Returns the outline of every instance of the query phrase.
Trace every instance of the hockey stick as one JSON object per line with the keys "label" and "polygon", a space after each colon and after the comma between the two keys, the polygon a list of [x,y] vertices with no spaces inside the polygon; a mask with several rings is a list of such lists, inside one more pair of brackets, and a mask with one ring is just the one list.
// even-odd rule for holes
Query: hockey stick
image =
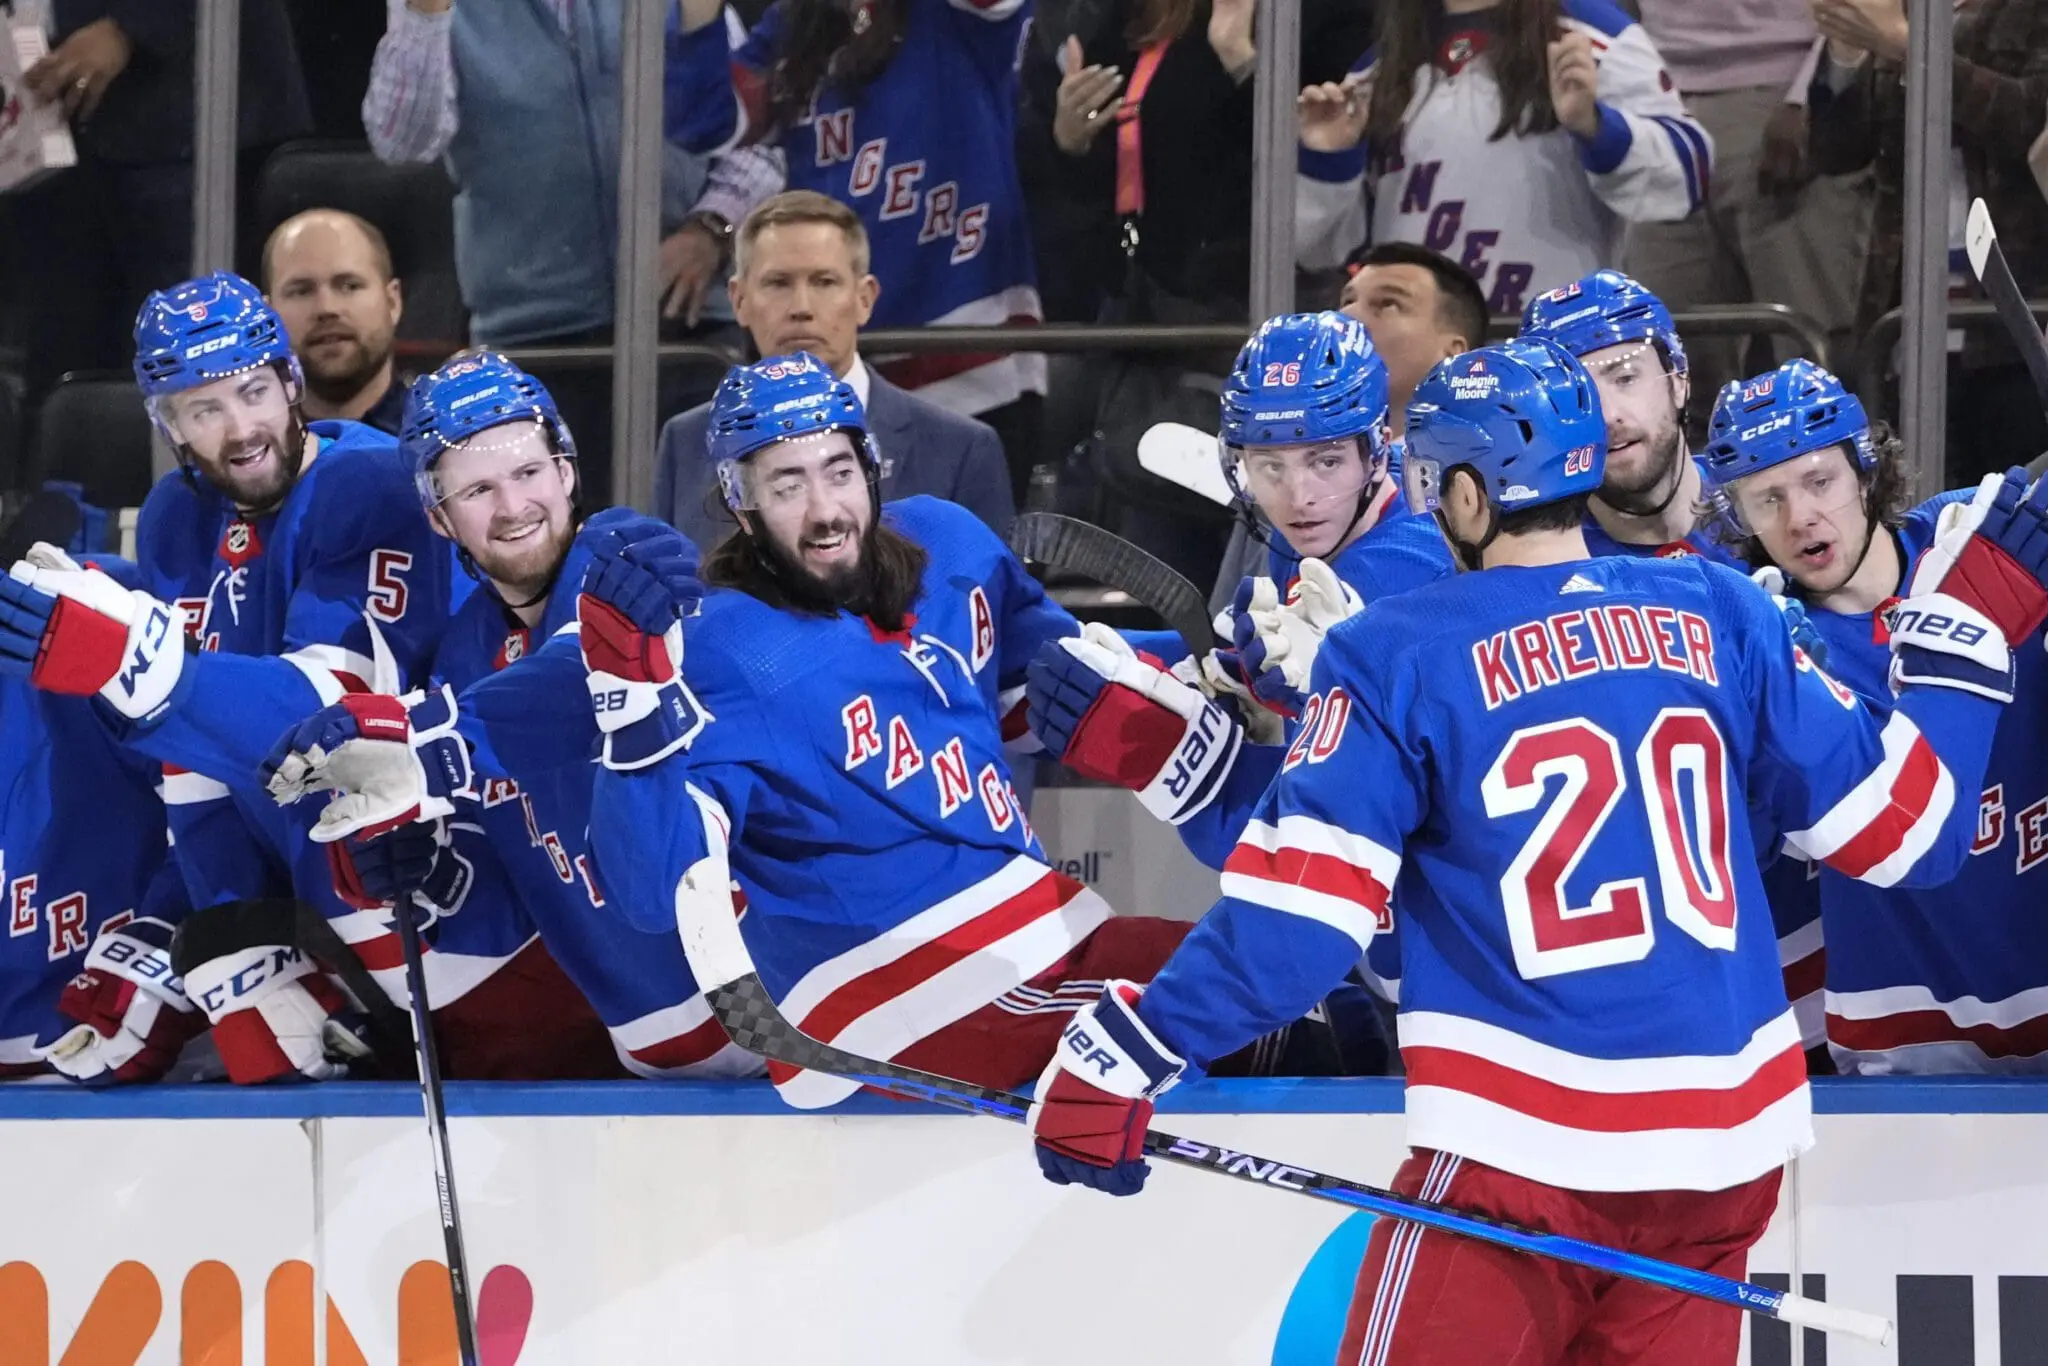
{"label": "hockey stick", "polygon": [[2027,367],[2044,408],[2048,410],[2048,343],[2006,260],[1983,199],[1973,199],[1966,222],[1965,246],[1973,274],[1988,294]]}
{"label": "hockey stick", "polygon": [[450,1277],[450,1290],[456,1326],[460,1366],[480,1366],[464,1244],[456,1198],[448,1127],[442,1097],[440,1066],[425,987],[425,977],[419,933],[410,908],[392,908],[403,952],[414,1043],[425,1115],[432,1149],[439,1213]]}
{"label": "hockey stick", "polygon": [[[1561,1235],[1538,1232],[1308,1169],[1152,1130],[1143,1143],[1148,1157],[1228,1176],[1661,1287],[1792,1324],[1848,1334],[1882,1344],[1889,1341],[1893,1325],[1884,1318]],[[700,888],[694,869],[677,893],[678,917],[687,959],[699,981],[720,983],[704,991],[713,1015],[739,1047],[785,1065],[843,1076],[897,1096],[1022,1123],[1028,1118],[1030,1098],[848,1053],[806,1035],[787,1020],[761,981],[731,914],[729,884],[723,876],[709,876]]]}
{"label": "hockey stick", "polygon": [[1050,512],[1025,512],[1016,518],[1009,544],[1023,558],[1069,570],[1126,594],[1159,615],[1182,639],[1190,654],[1199,659],[1214,645],[1213,632],[1202,594],[1183,576],[1145,550],[1095,525]]}
{"label": "hockey stick", "polygon": [[1162,421],[1145,430],[1137,446],[1138,463],[1150,474],[1226,508],[1237,507],[1237,501],[1223,475],[1217,437],[1184,424]]}

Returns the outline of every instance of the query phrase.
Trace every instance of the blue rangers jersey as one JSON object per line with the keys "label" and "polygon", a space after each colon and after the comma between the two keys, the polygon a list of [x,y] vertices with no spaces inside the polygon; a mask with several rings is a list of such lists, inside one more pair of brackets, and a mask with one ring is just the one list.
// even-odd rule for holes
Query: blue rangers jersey
{"label": "blue rangers jersey", "polygon": [[[1731,547],[1725,544],[1707,527],[1699,527],[1680,541],[1659,545],[1625,543],[1615,540],[1589,512],[1581,527],[1590,555],[1594,557],[1619,556],[1676,558],[1691,554],[1701,556],[1747,572],[1747,568]],[[1700,475],[1702,488],[1712,488],[1705,466],[1695,458],[1695,465]]]}
{"label": "blue rangers jersey", "polygon": [[[389,435],[353,422],[315,422],[308,438],[319,443],[279,509],[246,519],[210,486],[174,472],[154,487],[138,523],[138,551],[147,587],[183,604],[202,652],[188,660],[164,713],[146,726],[121,726],[123,741],[165,763],[165,787],[178,861],[195,904],[292,894],[324,909],[373,970],[396,980],[396,936],[335,899],[324,852],[304,837],[317,812],[313,802],[281,810],[262,789],[256,775],[271,745],[296,722],[349,691],[396,691],[423,679],[455,594],[453,552],[421,515],[414,478]],[[433,997],[445,1005],[489,974],[481,961],[474,971],[435,976]],[[437,930],[435,940],[447,949],[452,931]]]}
{"label": "blue rangers jersey", "polygon": [[[1562,129],[1493,139],[1501,114],[1500,89],[1486,51],[1492,40],[1496,10],[1440,17],[1437,56],[1416,73],[1397,148],[1372,158],[1366,143],[1342,152],[1301,151],[1296,187],[1298,257],[1309,268],[1335,267],[1361,242],[1410,241],[1441,251],[1471,271],[1482,285],[1490,313],[1518,313],[1535,296],[1617,263],[1627,223],[1683,220],[1706,200],[1713,155],[1712,139],[1687,110],[1644,28],[1607,0],[1561,0],[1557,23],[1562,33],[1586,35],[1597,63],[1598,130],[1587,140]],[[1369,49],[1353,74],[1370,79],[1378,57]]]}
{"label": "blue rangers jersey", "polygon": [[711,1015],[690,973],[672,920],[658,932],[643,931],[612,910],[591,863],[588,829],[599,732],[591,714],[583,661],[575,638],[577,598],[596,534],[642,518],[629,510],[613,508],[591,517],[573,542],[539,624],[528,629],[488,590],[473,593],[451,623],[435,660],[435,677],[458,690],[462,729],[476,756],[482,798],[468,815],[480,824],[487,847],[463,846],[473,861],[501,864],[502,881],[553,957],[606,1023],[623,1066],[640,1075],[758,1075],[760,1060],[733,1044]]}
{"label": "blue rangers jersey", "polygon": [[[709,721],[685,755],[635,772],[598,771],[591,829],[606,893],[643,929],[674,934],[677,884],[690,869],[722,887],[731,873],[745,899],[743,929],[763,979],[791,1020],[815,1038],[886,1059],[1057,965],[1110,914],[1098,895],[1049,867],[1013,788],[1003,753],[999,697],[1018,686],[1041,644],[1079,630],[994,534],[962,507],[918,496],[887,505],[884,516],[930,553],[912,620],[896,635],[843,612],[829,619],[780,611],[740,592],[714,591],[686,629],[686,676]],[[770,1065],[769,1073],[792,1106],[831,1105],[858,1090],[857,1081]]]}
{"label": "blue rangers jersey", "polygon": [[0,1077],[44,1071],[35,1049],[48,1046],[78,1023],[58,1014],[55,1008],[67,982],[82,970],[91,941],[104,929],[149,916],[175,924],[187,908],[183,891],[167,853],[166,821],[154,763],[114,743],[88,700],[43,693],[18,680],[0,680],[0,886],[8,934],[0,943]]}
{"label": "blue rangers jersey", "polygon": [[[795,127],[766,128],[766,79],[783,44],[790,8],[772,3],[737,51],[728,52],[725,29],[716,23],[687,36],[671,34],[666,100],[668,136],[697,152],[771,134],[787,156],[787,188],[817,191],[858,211],[869,237],[873,273],[886,283],[869,324],[874,327],[1032,323],[1043,317],[1015,152],[1018,56],[1030,10],[1027,0],[906,0],[906,29],[887,66],[852,98],[828,83]],[[958,354],[879,363],[885,377],[957,412],[978,413],[1047,388],[1043,357]]]}
{"label": "blue rangers jersey", "polygon": [[[1826,941],[1826,1021],[1829,1044],[1840,1070],[1851,1074],[2048,1071],[2048,918],[2048,767],[2048,657],[2039,634],[2016,645],[2016,699],[2000,713],[1976,811],[1974,839],[1955,879],[1935,889],[1874,888],[1820,871],[1820,906]],[[1811,611],[1812,620],[1829,643],[1830,669],[1881,715],[1894,705],[1887,677],[1890,655],[1881,611],[1867,615]],[[1969,501],[1974,489],[1943,494],[1913,510],[1896,535],[1907,577],[1932,543],[1942,509]]]}
{"label": "blue rangers jersey", "polygon": [[1965,856],[1997,704],[1955,689],[1911,688],[1885,723],[1795,651],[1771,601],[1736,573],[1695,558],[1679,561],[1605,559],[1462,574],[1374,605],[1330,634],[1315,665],[1314,692],[1284,767],[1223,873],[1223,897],[1143,995],[1139,1013],[1164,1043],[1200,1067],[1307,1009],[1399,914],[1405,972],[1399,1023],[1411,1144],[1459,1154],[1541,1182],[1579,1190],[1723,1189],[1772,1170],[1812,1142],[1806,1071],[1759,879],[1744,795],[1769,798],[1801,847],[1846,873],[1887,885],[1941,882]]}

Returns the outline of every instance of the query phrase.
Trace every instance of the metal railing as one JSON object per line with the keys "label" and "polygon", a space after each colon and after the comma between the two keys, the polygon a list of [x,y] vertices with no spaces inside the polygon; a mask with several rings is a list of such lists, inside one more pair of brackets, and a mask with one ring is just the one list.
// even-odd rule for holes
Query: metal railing
{"label": "metal railing", "polygon": [[[1253,323],[1230,323],[1185,325],[1049,324],[1030,326],[934,327],[871,330],[861,334],[861,348],[870,356],[1027,351],[1048,354],[1214,352],[1233,352],[1252,333]],[[1788,336],[1794,340],[1803,354],[1825,365],[1831,363],[1826,330],[1815,320],[1782,304],[1709,305],[1673,315],[1681,334],[1690,337]],[[603,368],[612,364],[612,346],[510,346],[503,353],[523,367],[542,370]],[[614,490],[652,489],[651,468],[655,452],[652,442],[642,446],[620,446],[613,454]],[[698,342],[663,343],[655,349],[658,363],[737,364],[747,359],[738,348]],[[1492,336],[1512,335],[1520,320],[1511,314],[1491,319]],[[415,347],[411,358],[430,363],[439,359]],[[634,472],[628,465],[640,461],[647,467]]]}

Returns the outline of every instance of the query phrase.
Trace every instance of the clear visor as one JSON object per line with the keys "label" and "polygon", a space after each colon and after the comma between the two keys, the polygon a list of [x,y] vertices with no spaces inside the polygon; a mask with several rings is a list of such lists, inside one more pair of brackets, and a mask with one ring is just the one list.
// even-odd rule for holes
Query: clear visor
{"label": "clear visor", "polygon": [[1374,474],[1362,438],[1349,437],[1313,445],[1221,447],[1226,473],[1236,491],[1264,507],[1283,505],[1299,509],[1328,506],[1343,507],[1355,501]]}
{"label": "clear visor", "polygon": [[1440,472],[1436,461],[1417,456],[1412,449],[1405,453],[1402,466],[1403,491],[1409,511],[1418,516],[1433,513],[1439,505]]}
{"label": "clear visor", "polygon": [[1800,528],[1825,523],[1844,531],[1861,521],[1861,482],[1839,449],[1833,448],[1799,457],[1734,480],[1716,489],[1712,497],[1727,522],[1744,537],[1797,532]]}
{"label": "clear visor", "polygon": [[740,511],[758,512],[804,506],[815,500],[840,501],[856,495],[866,498],[867,472],[856,433],[841,428],[776,442],[739,460],[722,461],[717,469],[727,504]]}

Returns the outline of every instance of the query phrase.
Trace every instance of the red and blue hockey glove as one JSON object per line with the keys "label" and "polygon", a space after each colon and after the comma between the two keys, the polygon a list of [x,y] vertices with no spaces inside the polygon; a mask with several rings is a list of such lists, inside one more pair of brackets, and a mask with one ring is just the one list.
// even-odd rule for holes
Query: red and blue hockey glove
{"label": "red and blue hockey glove", "polygon": [[340,793],[322,812],[310,835],[314,841],[327,844],[353,834],[373,835],[417,821],[452,815],[457,799],[477,796],[467,744],[456,730],[459,718],[454,691],[445,685],[437,691],[400,698],[381,694],[352,694],[310,716],[278,740],[263,763],[262,776],[272,797],[284,806],[318,790]]}
{"label": "red and blue hockey glove", "polygon": [[1129,981],[1109,981],[1098,1002],[1076,1013],[1066,1027],[1040,1080],[1027,1120],[1042,1173],[1055,1184],[1081,1184],[1121,1197],[1141,1190],[1150,1171],[1142,1152],[1155,1098],[1179,1080],[1185,1061],[1166,1047],[1135,1014],[1141,988]]}
{"label": "red and blue hockey glove", "polygon": [[1054,758],[1082,775],[1131,789],[1156,817],[1179,825],[1213,801],[1243,739],[1242,728],[1222,707],[1143,656],[1106,625],[1090,622],[1079,635],[1046,643],[1027,669],[1028,726]]}
{"label": "red and blue hockey glove", "polygon": [[352,1064],[372,1057],[367,1019],[343,989],[295,942],[294,903],[281,901],[228,903],[195,911],[180,925],[170,953],[190,999],[211,1023],[213,1041],[232,1081],[245,1086],[276,1081],[319,1081],[348,1076]]}
{"label": "red and blue hockey glove", "polygon": [[187,1042],[204,1030],[205,1021],[172,968],[169,950],[174,928],[162,920],[144,916],[97,937],[79,974],[66,986],[57,1003],[58,1013],[78,1024],[39,1053],[54,1070],[77,1081],[95,1086],[154,1081],[169,1071]]}
{"label": "red and blue hockey glove", "polygon": [[1986,476],[1971,502],[1945,507],[1938,521],[1935,540],[1915,568],[1906,597],[1938,593],[1954,599],[1989,620],[2014,646],[2025,642],[2048,618],[2048,482],[2028,487],[2025,472],[2015,467],[2003,476]]}
{"label": "red and blue hockey glove", "polygon": [[442,917],[458,913],[474,881],[474,866],[456,850],[444,821],[413,822],[379,834],[350,836],[327,845],[327,856],[336,893],[346,904],[365,910],[392,909],[412,916],[421,931]]}
{"label": "red and blue hockey glove", "polygon": [[2031,638],[2048,616],[2048,487],[2028,487],[2024,472],[2015,468],[2003,476],[1987,476],[1969,504],[1953,504],[1942,510],[1934,541],[1911,575],[1907,596],[1894,606],[1887,620],[1893,654],[1889,677],[1895,690],[1909,684],[1950,687],[2008,703],[2013,698],[2017,672],[2011,649]]}
{"label": "red and blue hockey glove", "polygon": [[1298,717],[1315,657],[1328,630],[1363,609],[1362,599],[1323,561],[1310,558],[1302,560],[1297,578],[1283,602],[1275,582],[1267,578],[1248,578],[1241,582],[1233,601],[1231,619],[1233,640],[1256,697],[1266,706],[1286,717]]}
{"label": "red and blue hockey glove", "polygon": [[1794,644],[1814,665],[1825,668],[1829,649],[1827,641],[1810,618],[1802,601],[1786,596],[1786,575],[1775,565],[1754,571],[1750,578],[1770,596],[1782,617]]}
{"label": "red and blue hockey glove", "polygon": [[605,534],[587,570],[578,602],[579,637],[594,711],[604,737],[603,762],[611,769],[629,771],[650,765],[687,746],[709,718],[684,683],[682,618],[695,613],[703,588],[696,578],[694,553],[675,531],[652,523],[644,535],[638,526]]}
{"label": "red and blue hockey glove", "polygon": [[0,581],[0,671],[24,678],[40,689],[68,695],[99,696],[128,721],[147,722],[167,704],[181,676],[186,644],[182,612],[138,591],[130,591],[97,569],[81,568],[56,548],[38,545]]}

